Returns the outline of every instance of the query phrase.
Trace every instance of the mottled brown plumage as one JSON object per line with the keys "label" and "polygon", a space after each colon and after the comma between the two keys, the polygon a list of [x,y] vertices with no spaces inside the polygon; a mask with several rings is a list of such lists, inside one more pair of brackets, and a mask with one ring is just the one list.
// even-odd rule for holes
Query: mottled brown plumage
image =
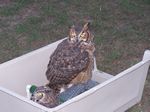
{"label": "mottled brown plumage", "polygon": [[95,49],[92,48],[95,48],[91,41],[90,42],[91,37],[93,38],[90,33],[88,28],[88,24],[86,24],[81,31],[78,36],[77,36],[74,26],[70,29],[69,37],[60,43],[57,47],[53,54],[51,55],[49,63],[47,68],[46,75],[47,79],[48,79],[49,83],[48,85],[52,88],[57,89],[61,88],[69,84],[72,84],[83,83],[90,79],[92,75],[91,70],[92,72],[93,64],[93,53]]}
{"label": "mottled brown plumage", "polygon": [[46,86],[39,86],[41,87],[37,87],[36,89],[32,94],[31,98],[30,99],[35,102],[42,105],[47,107],[50,108],[57,106],[59,103],[59,99],[58,99],[56,94],[54,90]]}

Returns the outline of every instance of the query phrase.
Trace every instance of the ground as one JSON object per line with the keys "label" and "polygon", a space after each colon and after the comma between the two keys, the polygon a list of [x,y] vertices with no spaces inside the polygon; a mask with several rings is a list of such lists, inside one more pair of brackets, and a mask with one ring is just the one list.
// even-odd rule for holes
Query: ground
{"label": "ground", "polygon": [[[38,0],[1,0],[0,3],[0,63],[2,63],[9,60],[51,43],[68,35],[68,30],[70,26],[74,24],[80,26],[84,24],[87,20],[91,20],[91,30],[95,36],[94,40],[96,44],[96,56],[98,67],[101,70],[109,73],[114,75],[124,70],[133,65],[141,60],[145,49],[150,49],[150,0],[106,0],[108,1],[100,0]],[[141,102],[126,112],[150,112],[150,71],[145,84],[144,94]]]}

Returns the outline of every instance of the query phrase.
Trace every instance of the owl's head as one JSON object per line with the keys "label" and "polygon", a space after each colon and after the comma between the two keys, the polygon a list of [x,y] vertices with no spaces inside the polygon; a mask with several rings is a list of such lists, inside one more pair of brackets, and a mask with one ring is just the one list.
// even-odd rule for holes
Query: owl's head
{"label": "owl's head", "polygon": [[89,29],[89,27],[90,23],[88,22],[83,26],[82,30],[78,33],[79,32],[76,32],[74,24],[70,29],[69,36],[69,40],[72,42],[78,42],[76,41],[83,42],[81,41],[85,42],[89,43],[89,42],[93,41],[94,36],[92,34]]}
{"label": "owl's head", "polygon": [[32,94],[30,99],[33,101],[42,105],[50,108],[54,107],[58,105],[58,100],[54,91],[54,90],[46,86],[40,86],[39,88],[38,86]]}
{"label": "owl's head", "polygon": [[93,41],[94,36],[92,34],[89,29],[90,23],[88,21],[83,27],[81,31],[78,36],[78,40],[81,42],[84,41],[82,42],[87,42],[88,43],[92,41]]}

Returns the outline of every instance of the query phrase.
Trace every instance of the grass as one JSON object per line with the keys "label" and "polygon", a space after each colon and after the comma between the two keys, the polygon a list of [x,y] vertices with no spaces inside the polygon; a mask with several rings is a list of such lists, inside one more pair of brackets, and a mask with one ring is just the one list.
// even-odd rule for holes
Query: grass
{"label": "grass", "polygon": [[121,53],[120,53],[116,50],[114,50],[110,52],[106,58],[110,61],[113,62],[111,61],[116,60],[120,58],[121,57]]}
{"label": "grass", "polygon": [[150,0],[144,0],[142,1],[146,4],[150,4]]}
{"label": "grass", "polygon": [[15,5],[11,6],[9,6],[1,8],[0,14],[4,16],[10,16],[14,14],[16,14],[16,13],[19,9],[19,7]]}
{"label": "grass", "polygon": [[54,7],[50,4],[51,5],[48,4],[46,5],[45,5],[41,8],[44,15],[49,16],[57,16],[58,13]]}
{"label": "grass", "polygon": [[34,1],[32,0],[14,0],[14,4],[12,1],[12,4],[7,5],[3,7],[1,7],[0,11],[0,15],[5,16],[11,16],[16,14],[22,9],[26,6],[32,3]]}
{"label": "grass", "polygon": [[104,39],[102,38],[105,38],[101,36],[97,36],[93,38],[96,38],[94,39],[94,43],[99,44],[101,44],[102,43]]}
{"label": "grass", "polygon": [[120,3],[121,7],[125,9],[123,10],[126,10],[132,12],[138,12],[139,11],[139,7],[137,3],[136,5],[136,2],[133,2],[129,0],[121,0]]}
{"label": "grass", "polygon": [[[150,49],[150,14],[150,4],[149,0],[117,0],[113,1],[93,0],[62,0],[58,2],[58,0],[43,0],[45,1],[37,0],[11,0],[6,3],[5,0],[0,4],[0,62],[1,63],[7,61],[28,52],[46,45],[57,40],[67,36],[69,26],[74,25],[81,27],[87,20],[91,20],[91,29],[95,36],[94,41],[96,45],[96,56],[99,69],[112,74],[116,74],[125,69],[133,65],[139,61],[142,57],[143,53],[145,49]],[[145,99],[150,99],[150,98],[147,94],[149,91],[149,87],[150,79],[146,85],[145,93],[140,107],[137,105],[128,112],[145,111],[150,105],[150,101]]]}
{"label": "grass", "polygon": [[19,33],[24,33],[29,31],[28,26],[25,24],[23,23],[16,26],[16,32]]}
{"label": "grass", "polygon": [[23,21],[25,22],[17,25],[15,31],[16,29],[16,33],[20,34],[24,34],[27,35],[29,42],[34,41],[41,38],[42,37],[41,30],[41,23],[43,22],[42,19],[43,18],[37,17],[33,17],[35,16],[31,17],[30,17],[25,20],[27,21]]}

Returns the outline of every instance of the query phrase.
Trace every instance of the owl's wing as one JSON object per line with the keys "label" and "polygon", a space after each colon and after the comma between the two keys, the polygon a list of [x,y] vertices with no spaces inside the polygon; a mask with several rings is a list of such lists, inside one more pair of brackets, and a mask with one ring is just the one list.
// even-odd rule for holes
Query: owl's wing
{"label": "owl's wing", "polygon": [[49,81],[51,85],[63,84],[67,84],[73,79],[82,71],[87,68],[87,67],[89,63],[89,56],[87,52],[85,51],[81,52],[81,49],[77,46],[79,45],[70,45],[66,42],[68,41],[63,41],[62,43],[58,45],[58,46],[52,55],[51,55],[46,74],[47,78]]}

